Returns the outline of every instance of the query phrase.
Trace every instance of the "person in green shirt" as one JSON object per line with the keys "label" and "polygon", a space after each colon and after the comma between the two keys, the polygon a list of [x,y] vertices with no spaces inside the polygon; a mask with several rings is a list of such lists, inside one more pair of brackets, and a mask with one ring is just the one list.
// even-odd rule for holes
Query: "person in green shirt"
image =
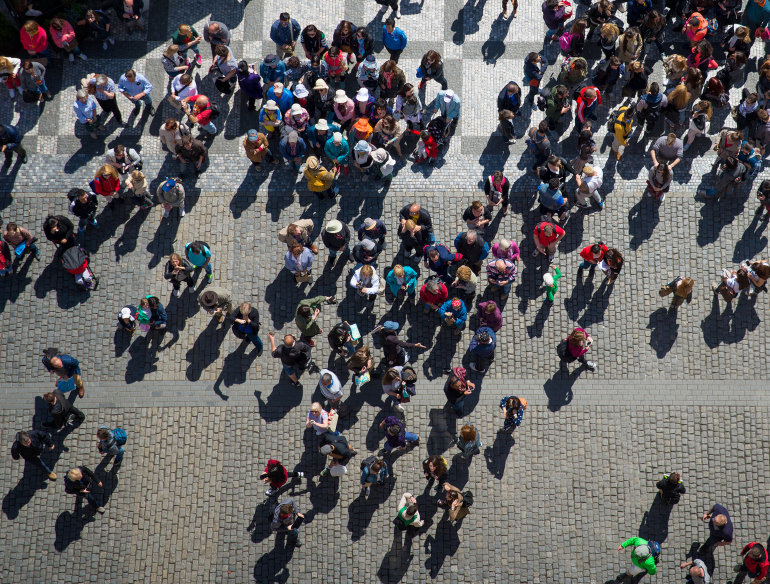
{"label": "person in green shirt", "polygon": [[318,296],[300,301],[295,314],[295,321],[302,334],[301,336],[302,340],[312,347],[316,344],[311,339],[323,331],[318,324],[317,319],[320,314],[320,306],[323,304],[336,304],[335,296]]}
{"label": "person in green shirt", "polygon": [[543,301],[553,303],[555,294],[558,290],[557,281],[562,275],[558,267],[552,264],[549,267],[553,269],[555,273],[555,277],[549,273],[546,273],[543,278],[546,289],[546,297]]}
{"label": "person in green shirt", "polygon": [[418,528],[423,526],[424,522],[420,517],[416,500],[410,492],[405,492],[402,496],[399,502],[397,515],[407,527]]}
{"label": "person in green shirt", "polygon": [[652,553],[652,547],[647,540],[637,537],[633,537],[623,542],[618,548],[618,552],[622,551],[625,547],[634,546],[631,554],[632,566],[628,568],[624,578],[633,577],[644,572],[650,575],[655,575],[657,571],[656,561]]}

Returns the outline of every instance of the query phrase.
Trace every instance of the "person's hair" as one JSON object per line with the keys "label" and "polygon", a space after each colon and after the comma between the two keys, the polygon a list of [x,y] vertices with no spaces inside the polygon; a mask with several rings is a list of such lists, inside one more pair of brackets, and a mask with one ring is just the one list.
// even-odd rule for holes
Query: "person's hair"
{"label": "person's hair", "polygon": [[221,57],[225,58],[229,55],[229,50],[227,46],[223,44],[218,44],[220,45],[216,45],[214,51],[215,55]]}
{"label": "person's hair", "polygon": [[740,26],[735,29],[734,34],[737,37],[747,44],[752,44],[750,33],[750,30],[746,27]]}
{"label": "person's hair", "polygon": [[686,58],[680,55],[673,55],[671,61],[671,69],[678,70],[687,69],[687,63]]}
{"label": "person's hair", "polygon": [[410,504],[406,509],[405,514],[411,517],[415,515],[418,511],[418,505],[416,504]]}
{"label": "person's hair", "polygon": [[32,70],[34,69],[33,65],[33,61],[29,59],[25,59],[22,63],[22,68],[25,70]]}
{"label": "person's hair", "polygon": [[51,21],[51,27],[55,30],[59,31],[63,30],[64,26],[63,22],[61,18],[57,16],[55,16]]}
{"label": "person's hair", "polygon": [[18,439],[21,444],[25,445],[32,441],[31,440],[29,433],[25,431],[21,431],[18,435]]}
{"label": "person's hair", "polygon": [[566,86],[560,85],[556,87],[556,92],[558,97],[563,98],[568,96],[569,94],[569,90]]}
{"label": "person's hair", "polygon": [[401,88],[397,94],[403,98],[404,98],[408,92],[412,90],[414,86],[410,83],[405,83]]}
{"label": "person's hair", "polygon": [[13,63],[7,58],[5,57],[0,57],[0,71],[4,71],[11,72],[13,71],[14,67]]}
{"label": "person's hair", "polygon": [[585,91],[584,95],[589,99],[594,99],[597,95],[596,90],[592,87],[588,87]]}
{"label": "person's hair", "polygon": [[119,180],[119,176],[116,169],[110,165],[104,165],[98,170],[94,176],[95,179],[97,179],[105,174],[109,174],[113,179]]}
{"label": "person's hair", "polygon": [[125,151],[125,147],[121,144],[116,144],[114,147],[114,151],[116,155],[119,155],[124,153]]}
{"label": "person's hair", "polygon": [[741,141],[744,139],[744,135],[742,131],[738,130],[734,131],[729,135],[736,141]]}
{"label": "person's hair", "polygon": [[352,33],[352,25],[349,21],[343,20],[342,20],[339,25],[340,34],[341,33],[347,32]]}
{"label": "person's hair", "polygon": [[76,481],[81,479],[82,478],[82,474],[79,468],[75,468],[68,471],[67,476],[70,481]]}
{"label": "person's hair", "polygon": [[623,258],[621,253],[617,249],[613,248],[609,248],[605,255],[605,260],[610,266],[615,265],[622,266],[623,262]]}
{"label": "person's hair", "polygon": [[737,271],[736,278],[739,285],[739,289],[742,290],[749,286],[750,282],[747,272],[744,267]]}
{"label": "person's hair", "polygon": [[[80,100],[81,99],[88,96],[88,95],[87,91],[83,89],[80,89],[76,91],[76,99]],[[2,65],[0,65],[0,70],[2,69]]]}
{"label": "person's hair", "polygon": [[713,109],[710,101],[702,100],[695,106],[700,112],[705,114],[708,120],[710,120],[713,112]]}
{"label": "person's hair", "polygon": [[240,304],[239,309],[242,315],[247,315],[251,309],[251,304],[247,302],[244,302]]}
{"label": "person's hair", "polygon": [[619,67],[621,63],[619,58],[615,56],[613,56],[609,59],[609,63],[611,66],[615,66]]}
{"label": "person's hair", "polygon": [[738,161],[737,159],[732,157],[728,157],[725,161],[724,163],[725,167],[729,170],[734,170],[738,165]]}
{"label": "person's hair", "polygon": [[171,44],[164,52],[163,55],[170,59],[172,59],[179,51],[179,47],[175,44]]}
{"label": "person's hair", "polygon": [[552,235],[554,231],[552,223],[548,223],[543,227],[543,231],[546,236],[548,236]]}
{"label": "person's hair", "polygon": [[98,85],[104,85],[108,83],[109,83],[109,77],[105,74],[98,74],[96,77],[96,81]]}
{"label": "person's hair", "polygon": [[300,59],[296,56],[291,56],[288,60],[288,66],[292,68],[296,68],[300,66],[301,64]]}
{"label": "person's hair", "polygon": [[630,63],[628,68],[631,73],[639,73],[643,72],[643,66],[642,62],[638,61],[634,61]]}
{"label": "person's hair", "polygon": [[334,58],[338,57],[340,53],[340,49],[336,46],[333,46],[329,49],[328,54],[333,58]]}
{"label": "person's hair", "polygon": [[767,110],[760,108],[759,108],[757,112],[758,117],[762,122],[766,122],[770,118],[770,114],[768,114]]}
{"label": "person's hair", "polygon": [[434,471],[435,476],[439,476],[445,474],[447,470],[446,465],[442,456],[434,454],[428,457],[427,462],[434,465]]}
{"label": "person's hair", "polygon": [[389,18],[384,22],[385,26],[390,26],[395,27],[395,21],[393,18]]}
{"label": "person's hair", "polygon": [[586,70],[587,68],[587,63],[584,59],[580,58],[575,60],[571,63],[570,67],[574,69]]}
{"label": "person's hair", "polygon": [[744,101],[748,104],[753,104],[757,102],[758,98],[757,94],[755,93],[750,93],[745,99]]}
{"label": "person's hair", "polygon": [[498,116],[498,120],[501,121],[512,119],[514,116],[513,112],[509,110],[505,109],[504,109],[499,112]]}
{"label": "person's hair", "polygon": [[587,21],[581,18],[579,18],[574,21],[570,30],[570,33],[574,34],[583,35],[585,32]]}
{"label": "person's hair", "polygon": [[387,114],[382,118],[381,123],[388,133],[393,133],[398,127],[398,123],[395,119],[391,114]]}
{"label": "person's hair", "polygon": [[44,400],[48,403],[53,404],[55,401],[55,397],[53,393],[49,392],[50,393],[46,393],[42,396]]}
{"label": "person's hair", "polygon": [[538,129],[537,129],[541,134],[545,134],[548,130],[549,129],[547,120],[542,120],[538,125]]}
{"label": "person's hair", "polygon": [[361,275],[367,278],[369,278],[373,276],[374,271],[371,265],[363,265],[361,269]]}
{"label": "person's hair", "polygon": [[470,281],[471,275],[471,269],[467,266],[463,265],[458,268],[456,274],[458,279],[464,282]]}
{"label": "person's hair", "polygon": [[745,66],[747,63],[747,57],[744,53],[740,51],[736,51],[728,58],[732,58],[739,66]]}
{"label": "person's hair", "polygon": [[279,482],[284,480],[285,476],[285,469],[283,465],[279,462],[275,460],[275,463],[269,466],[267,472],[268,478],[275,482]]}
{"label": "person's hair", "polygon": [[441,56],[437,51],[433,50],[429,50],[426,54],[425,56],[426,62],[428,61],[437,62],[437,63],[442,61]]}
{"label": "person's hair", "polygon": [[[756,547],[752,547],[749,551],[747,555],[751,558],[755,560],[759,560],[762,556],[762,551],[760,548]],[[725,516],[721,516],[719,517],[723,517]]]}
{"label": "person's hair", "polygon": [[394,72],[398,69],[397,64],[394,60],[390,59],[385,61],[382,65],[380,69],[381,72]]}
{"label": "person's hair", "polygon": [[[582,342],[586,340],[586,335],[585,331],[576,329],[570,334],[569,340],[570,344],[574,346],[580,346]],[[604,257],[606,258],[607,253]]]}
{"label": "person's hair", "polygon": [[462,427],[460,431],[461,438],[466,442],[471,442],[475,440],[477,436],[477,432],[474,426],[466,423]]}
{"label": "person's hair", "polygon": [[318,31],[317,27],[313,24],[308,24],[304,29],[301,34],[303,35],[306,33],[314,32],[318,32]]}
{"label": "person's hair", "polygon": [[177,130],[178,126],[178,121],[174,118],[167,118],[164,126],[167,131]]}
{"label": "person's hair", "polygon": [[310,411],[315,413],[316,412],[321,412],[322,408],[321,404],[318,402],[313,402],[311,405]]}
{"label": "person's hair", "polygon": [[668,478],[669,482],[676,484],[679,482],[681,477],[679,473],[675,472],[670,474]]}
{"label": "person's hair", "polygon": [[701,24],[701,19],[695,16],[692,16],[688,21],[685,26],[692,27],[699,27]]}
{"label": "person's hair", "polygon": [[435,248],[429,250],[428,255],[429,257],[434,259],[437,258],[438,258],[439,254],[438,250]]}
{"label": "person's hair", "polygon": [[183,265],[183,260],[180,254],[174,252],[169,255],[169,262],[175,259],[179,261],[180,266]]}
{"label": "person's hair", "polygon": [[705,60],[713,55],[713,47],[708,41],[702,40],[695,45],[695,47],[698,53],[700,53]]}
{"label": "person's hair", "polygon": [[659,162],[656,167],[656,171],[662,175],[663,181],[665,183],[669,181],[670,177],[670,170],[668,166],[665,162]]}
{"label": "person's hair", "polygon": [[588,124],[591,122],[586,122],[586,126],[580,131],[578,144],[585,143],[589,143],[593,136],[593,134]]}
{"label": "person's hair", "polygon": [[759,278],[764,279],[768,279],[770,276],[770,265],[764,264],[758,261],[751,263],[752,270],[753,269]]}
{"label": "person's hair", "polygon": [[160,302],[158,298],[153,296],[148,297],[150,298],[146,298],[148,304],[151,309],[157,309],[160,304]]}
{"label": "person's hair", "polygon": [[109,432],[107,429],[103,428],[99,428],[96,433],[97,437],[101,439],[101,440],[105,440],[109,438]]}
{"label": "person's hair", "polygon": [[649,87],[649,93],[654,96],[659,94],[660,92],[660,88],[658,83],[656,82],[652,82]]}
{"label": "person's hair", "polygon": [[284,504],[280,506],[279,513],[280,515],[287,516],[292,514],[294,509],[293,505],[289,504]]}
{"label": "person's hair", "polygon": [[621,41],[621,44],[623,51],[632,53],[634,51],[630,51],[628,47],[629,42],[633,41],[639,34],[637,27],[632,27],[626,30]]}
{"label": "person's hair", "polygon": [[509,409],[518,410],[521,406],[521,402],[519,398],[511,396],[506,402],[506,408]]}
{"label": "person's hair", "polygon": [[484,312],[488,314],[492,314],[496,309],[496,304],[492,301],[488,301],[486,305],[485,304]]}
{"label": "person's hair", "polygon": [[332,383],[333,379],[332,375],[329,373],[325,373],[325,374],[321,376],[321,381],[324,385],[328,385]]}
{"label": "person's hair", "polygon": [[416,224],[413,219],[409,219],[405,222],[405,226],[404,226],[406,231],[411,231],[415,229],[416,225]]}
{"label": "person's hair", "polygon": [[39,24],[33,20],[27,20],[23,26],[24,30],[31,36],[37,34],[40,28]]}
{"label": "person's hair", "polygon": [[135,170],[131,172],[131,179],[134,181],[138,181],[147,177],[140,171],[139,170]]}
{"label": "person's hair", "polygon": [[186,37],[187,36],[191,36],[192,34],[192,29],[190,25],[184,24],[180,24],[178,28],[178,33]]}
{"label": "person's hair", "polygon": [[400,379],[400,374],[398,370],[394,368],[392,368],[387,370],[387,371],[383,377],[382,382],[383,385],[391,384],[395,381]]}
{"label": "person's hair", "polygon": [[371,465],[370,470],[371,471],[375,473],[379,472],[382,468],[384,465],[384,461],[381,459],[379,459]]}
{"label": "person's hair", "polygon": [[311,308],[308,306],[300,306],[297,310],[297,314],[302,317],[307,318],[311,316],[312,314]]}
{"label": "person's hair", "polygon": [[613,39],[611,40],[617,39],[620,33],[619,28],[614,24],[610,23],[606,23],[601,26],[600,33],[608,40]]}
{"label": "person's hair", "polygon": [[389,426],[388,426],[387,430],[390,435],[395,436],[399,434],[401,429],[399,425],[397,424],[393,424]]}
{"label": "person's hair", "polygon": [[713,520],[715,525],[720,527],[726,525],[727,521],[727,517],[725,515],[719,514],[721,515],[716,515]]}
{"label": "person's hair", "polygon": [[320,66],[321,58],[319,55],[314,55],[311,57],[310,62],[311,66]]}
{"label": "person's hair", "polygon": [[95,22],[99,23],[101,22],[101,18],[99,14],[94,11],[90,9],[88,10],[87,10],[85,14],[85,18],[90,20],[91,18],[95,18]]}
{"label": "person's hair", "polygon": [[285,21],[290,21],[291,18],[289,13],[285,12],[281,12],[279,16],[280,21],[287,22]]}
{"label": "person's hair", "polygon": [[392,271],[395,276],[400,277],[404,277],[405,273],[404,268],[400,264],[396,264],[393,268]]}
{"label": "person's hair", "polygon": [[472,200],[471,207],[475,210],[477,210],[483,207],[483,203],[481,201],[475,200],[473,202]]}
{"label": "person's hair", "polygon": [[593,255],[597,254],[601,252],[602,244],[600,243],[596,243],[591,246],[590,250]]}
{"label": "person's hair", "polygon": [[527,57],[530,62],[535,63],[540,56],[537,52],[530,52]]}
{"label": "person's hair", "polygon": [[697,68],[689,67],[685,76],[685,84],[691,87],[700,87],[703,82],[703,75],[701,71]]}
{"label": "person's hair", "polygon": [[6,227],[8,231],[15,232],[19,229],[18,228],[17,224],[13,222],[9,222]]}
{"label": "person's hair", "polygon": [[553,177],[549,180],[548,185],[549,189],[554,190],[558,190],[559,188],[560,181],[558,177]]}
{"label": "person's hair", "polygon": [[647,14],[642,25],[653,31],[657,28],[661,26],[665,26],[665,20],[660,12],[653,10]]}
{"label": "person's hair", "polygon": [[766,191],[770,190],[770,180],[763,180],[763,181],[760,186],[760,189],[764,191]]}
{"label": "person's hair", "polygon": [[667,101],[677,110],[682,110],[686,108],[689,103],[692,96],[687,90],[686,86],[682,83],[680,83],[668,94]]}
{"label": "person's hair", "polygon": [[558,7],[558,0],[546,0],[546,8],[550,10],[556,10]]}
{"label": "person's hair", "polygon": [[193,143],[193,139],[191,135],[190,134],[186,134],[182,136],[182,144],[185,145],[191,144]]}

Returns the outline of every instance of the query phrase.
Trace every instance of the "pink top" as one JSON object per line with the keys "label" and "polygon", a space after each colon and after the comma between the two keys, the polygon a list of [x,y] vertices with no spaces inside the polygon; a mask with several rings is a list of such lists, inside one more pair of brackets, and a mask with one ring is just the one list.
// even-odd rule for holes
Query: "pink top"
{"label": "pink top", "polygon": [[22,28],[20,32],[20,37],[22,44],[27,51],[34,51],[37,53],[44,51],[47,47],[47,35],[45,31],[42,27],[39,27],[37,34],[32,37],[28,34],[26,30]]}
{"label": "pink top", "polygon": [[49,30],[50,36],[54,43],[58,48],[62,48],[62,43],[65,42],[71,44],[76,38],[74,30],[70,23],[62,19],[63,27],[63,31],[58,31],[50,27]]}
{"label": "pink top", "polygon": [[[568,343],[568,347],[570,352],[573,356],[577,358],[581,356],[589,350],[583,345],[579,346],[575,346],[570,342],[568,337],[567,339]],[[573,332],[576,331],[581,331],[586,332],[585,330],[579,327],[576,327]]]}
{"label": "pink top", "polygon": [[355,114],[355,109],[353,101],[349,97],[346,104],[347,113],[344,117],[340,114],[339,107],[340,104],[334,103],[334,111],[338,120],[343,123],[353,118]]}
{"label": "pink top", "polygon": [[499,248],[499,244],[495,243],[492,247],[492,253],[495,258],[500,259],[506,259],[513,262],[517,260],[520,253],[518,246],[515,241],[511,241],[511,245],[506,254]]}

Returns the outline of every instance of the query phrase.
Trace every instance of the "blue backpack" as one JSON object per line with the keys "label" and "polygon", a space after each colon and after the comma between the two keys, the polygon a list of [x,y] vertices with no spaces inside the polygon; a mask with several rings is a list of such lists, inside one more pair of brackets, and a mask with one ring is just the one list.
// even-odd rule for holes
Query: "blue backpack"
{"label": "blue backpack", "polygon": [[654,559],[656,566],[660,562],[661,552],[661,547],[659,543],[654,541],[648,541],[648,546],[650,550],[651,554]]}
{"label": "blue backpack", "polygon": [[[121,446],[125,445],[127,440],[127,434],[125,430],[121,428],[115,428],[113,431],[113,436],[117,444]],[[658,545],[658,550],[660,549]]]}

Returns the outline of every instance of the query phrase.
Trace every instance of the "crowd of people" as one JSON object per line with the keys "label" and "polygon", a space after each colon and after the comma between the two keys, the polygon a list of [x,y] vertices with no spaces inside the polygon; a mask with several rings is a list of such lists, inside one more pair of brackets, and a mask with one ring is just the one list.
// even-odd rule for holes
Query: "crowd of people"
{"label": "crowd of people", "polygon": [[[763,0],[749,0],[744,11],[737,0],[666,0],[666,10],[655,10],[649,0],[597,1],[578,17],[567,0],[547,0],[541,4],[547,43],[557,42],[562,55],[554,87],[542,87],[549,63],[543,53],[528,53],[522,74],[528,95],[512,80],[497,95],[500,133],[510,145],[519,139],[515,121],[524,106],[545,112],[542,120],[524,133],[532,170],[539,182],[534,231],[522,242],[487,234],[496,214],[504,219],[511,205],[511,182],[501,168],[483,179],[483,190],[461,214],[466,228],[450,240],[438,241],[430,209],[417,200],[402,207],[393,230],[378,217],[367,217],[353,228],[335,218],[321,227],[322,249],[313,241],[317,225],[309,218],[285,221],[277,232],[287,273],[302,290],[317,277],[316,259],[325,252],[329,262],[351,262],[346,289],[370,312],[381,295],[401,308],[420,303],[424,314],[447,328],[449,344],[469,335],[468,369],[481,377],[494,365],[498,335],[506,323],[506,302],[516,281],[523,247],[544,261],[542,299],[553,304],[563,272],[554,262],[572,214],[604,209],[603,178],[594,138],[598,107],[619,92],[624,101],[608,115],[613,157],[618,162],[639,128],[654,139],[645,195],[662,204],[678,166],[696,139],[703,140],[714,109],[729,107],[728,90],[744,83],[748,56],[756,35],[769,37],[770,10]],[[360,181],[391,181],[409,135],[417,136],[413,164],[433,164],[453,134],[462,108],[438,51],[427,51],[414,78],[397,66],[409,37],[395,22],[402,17],[396,0],[385,2],[394,14],[384,22],[382,37],[388,60],[375,53],[370,28],[342,20],[332,33],[282,12],[269,29],[276,50],[257,64],[235,57],[227,24],[211,20],[199,34],[192,25],[180,24],[160,60],[169,82],[167,95],[153,102],[153,84],[138,70],[93,72],[81,80],[73,107],[83,131],[96,140],[110,115],[123,127],[122,101],[152,117],[162,106],[173,109],[158,131],[161,144],[179,164],[178,177],[164,179],[151,194],[140,153],[119,143],[108,149],[91,181],[68,192],[68,212],[78,219],[77,229],[68,215],[48,215],[42,228],[83,290],[99,286],[81,244],[88,230],[99,229],[97,214],[101,201],[112,208],[130,199],[142,209],[162,204],[164,221],[185,218],[185,182],[205,171],[210,143],[219,131],[220,104],[239,88],[255,123],[243,138],[244,153],[259,173],[282,165],[302,174],[319,201],[337,198],[339,174],[359,173]],[[420,381],[411,356],[426,346],[399,338],[399,323],[388,319],[368,333],[343,320],[327,331],[330,350],[344,359],[354,387],[380,382],[385,406],[395,410],[380,423],[384,448],[360,463],[362,497],[391,477],[394,451],[421,447],[420,429],[407,423],[407,407]],[[697,193],[706,198],[731,195],[739,183],[758,177],[770,132],[770,58],[759,62],[760,81],[730,110],[736,127],[721,130],[714,145],[716,172],[714,187]],[[177,297],[183,282],[193,295],[195,276],[203,270],[207,285],[197,297],[201,307],[262,355],[259,312],[250,298],[240,301],[226,285],[214,285],[214,249],[203,240],[193,240],[168,257],[163,274]],[[50,98],[43,62],[51,57],[49,41],[69,56],[84,59],[71,23],[56,16],[46,32],[33,17],[20,31],[27,58],[0,57],[0,74],[12,99],[18,90],[26,102]],[[44,352],[43,365],[60,379],[55,390],[43,396],[54,420],[37,430],[19,432],[12,451],[57,479],[40,455],[54,448],[49,431],[82,424],[86,417],[62,393],[74,389],[82,399],[85,391],[78,360],[51,347]],[[344,386],[335,370],[321,369],[316,380],[325,403],[313,402],[305,424],[318,435],[318,451],[329,460],[320,475],[343,476],[357,451],[336,428],[346,411]],[[318,320],[325,306],[337,304],[337,297],[321,295],[299,301],[294,318],[298,334],[268,335],[271,357],[280,360],[287,381],[296,388],[313,365],[313,349],[323,331]],[[170,319],[159,296],[150,294],[120,309],[116,325],[127,334],[167,331]],[[432,454],[423,461],[425,479],[437,483],[437,502],[454,522],[469,514],[474,495],[448,484],[446,459]],[[725,272],[712,290],[729,302],[741,294],[765,292],[770,263],[757,258]],[[599,267],[609,288],[619,280],[625,261],[619,248],[594,240],[580,250],[578,277]],[[21,219],[7,224],[0,245],[0,278],[14,275],[14,262],[27,252],[40,259],[32,230]],[[555,348],[562,367],[575,361],[591,372],[598,366],[587,358],[594,341],[588,331],[577,326]],[[445,363],[447,403],[458,418],[465,415],[464,401],[477,389],[468,370]],[[286,498],[271,508],[270,529],[288,532],[290,544],[299,545],[298,530],[304,517],[294,499]],[[661,549],[655,543],[633,537],[619,547],[634,547],[629,575],[652,573]],[[68,471],[65,488],[105,512],[91,490],[103,484],[87,466]],[[103,424],[97,430],[98,452],[122,464],[126,432]],[[528,400],[510,394],[500,399],[501,432],[512,432],[522,423]],[[260,478],[268,485],[267,497],[277,496],[289,479],[304,477],[271,457]],[[107,51],[113,42],[110,18],[100,10],[87,10],[81,22]],[[144,27],[142,0],[115,0],[115,19],[131,30]],[[396,525],[405,530],[422,527],[417,500],[407,491],[397,505]],[[0,124],[0,144],[10,167],[13,152],[26,163],[22,133],[12,125]],[[694,279],[683,275],[661,287],[660,296],[673,295],[673,309],[693,300]],[[202,45],[209,44],[212,60],[208,70],[220,95],[208,97],[197,89],[194,69],[203,66]],[[767,554],[759,543],[744,548],[744,568],[760,582],[767,570]],[[463,424],[456,443],[467,458],[480,451],[481,437],[473,424]],[[571,161],[552,152],[573,118],[578,143]],[[403,243],[403,260],[382,272],[377,256],[397,238]],[[760,219],[770,220],[770,181],[762,181],[758,194]],[[662,500],[684,491],[675,472],[659,485]],[[708,513],[712,533],[730,523],[727,511],[717,505]],[[589,43],[596,43],[604,56],[592,73],[583,53]],[[684,563],[696,584],[710,580],[702,561]],[[666,72],[666,85],[648,80],[659,60]],[[441,87],[431,103],[425,103],[425,85],[432,80]],[[383,354],[378,366],[366,334],[377,338]],[[673,32],[674,51],[662,44]],[[486,300],[478,303],[486,280]],[[509,18],[506,0],[501,18]]]}

